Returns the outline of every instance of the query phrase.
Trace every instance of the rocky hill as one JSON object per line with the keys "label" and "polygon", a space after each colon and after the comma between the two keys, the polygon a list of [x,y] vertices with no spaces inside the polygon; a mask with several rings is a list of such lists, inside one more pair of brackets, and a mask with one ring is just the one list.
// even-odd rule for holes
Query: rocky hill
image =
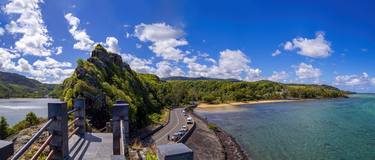
{"label": "rocky hill", "polygon": [[130,116],[131,126],[139,128],[145,126],[149,121],[149,115],[160,112],[162,108],[162,103],[157,95],[156,90],[151,83],[146,81],[147,78],[141,78],[141,75],[131,70],[128,64],[124,63],[120,55],[108,52],[101,45],[97,45],[95,49],[92,52],[91,57],[86,60],[78,60],[78,64],[72,76],[63,82],[63,100],[67,102],[69,107],[71,107],[74,99],[81,96],[86,98],[87,110],[88,117],[92,125],[96,128],[100,128],[104,127],[106,122],[110,121],[110,108],[116,100],[126,100],[130,105]]}

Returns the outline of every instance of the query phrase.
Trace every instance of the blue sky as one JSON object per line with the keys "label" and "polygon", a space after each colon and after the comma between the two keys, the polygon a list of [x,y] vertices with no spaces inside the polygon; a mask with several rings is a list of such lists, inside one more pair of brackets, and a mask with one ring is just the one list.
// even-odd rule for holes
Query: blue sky
{"label": "blue sky", "polygon": [[104,1],[84,0],[78,1],[68,0],[62,1],[42,0],[0,0],[1,11],[0,16],[0,70],[18,73],[48,83],[59,83],[73,72],[78,58],[89,58],[92,47],[99,42],[111,51],[121,54],[124,60],[134,69],[140,72],[157,74],[161,77],[176,76],[234,78],[249,81],[265,79],[288,83],[312,83],[333,85],[343,89],[361,92],[375,92],[375,53],[375,3],[370,1],[235,1],[202,1],[194,0],[166,1],[122,0]]}

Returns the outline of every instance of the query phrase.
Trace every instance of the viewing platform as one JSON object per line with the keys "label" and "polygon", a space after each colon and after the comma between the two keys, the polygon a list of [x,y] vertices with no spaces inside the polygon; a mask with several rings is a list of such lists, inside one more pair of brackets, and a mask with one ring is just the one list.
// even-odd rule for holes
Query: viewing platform
{"label": "viewing platform", "polygon": [[[73,109],[68,111],[66,102],[50,103],[48,105],[48,121],[35,133],[33,135],[29,141],[16,152],[14,152],[13,144],[12,142],[0,141],[0,151],[1,159],[6,159],[17,160],[22,158],[29,149],[40,137],[43,132],[48,132],[48,136],[47,138],[30,159],[33,160],[39,159],[42,153],[48,146],[50,151],[49,152],[45,159],[50,160],[79,160],[83,159],[98,160],[122,160],[126,159],[128,154],[129,132],[128,114],[129,106],[125,101],[118,101],[113,105],[112,110],[111,133],[92,133],[86,132],[85,100],[81,98],[74,100]],[[73,119],[69,121],[69,117],[73,117]],[[74,116],[68,116],[72,114]]]}

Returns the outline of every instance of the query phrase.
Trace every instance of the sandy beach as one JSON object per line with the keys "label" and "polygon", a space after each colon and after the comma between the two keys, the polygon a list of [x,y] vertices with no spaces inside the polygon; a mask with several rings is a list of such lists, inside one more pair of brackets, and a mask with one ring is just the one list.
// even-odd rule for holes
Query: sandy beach
{"label": "sandy beach", "polygon": [[230,108],[239,107],[240,105],[251,104],[256,104],[273,103],[291,102],[298,101],[302,101],[302,99],[298,99],[292,100],[284,99],[286,100],[264,100],[254,101],[236,102],[228,103],[216,104],[200,103],[197,107],[202,109],[219,108]]}

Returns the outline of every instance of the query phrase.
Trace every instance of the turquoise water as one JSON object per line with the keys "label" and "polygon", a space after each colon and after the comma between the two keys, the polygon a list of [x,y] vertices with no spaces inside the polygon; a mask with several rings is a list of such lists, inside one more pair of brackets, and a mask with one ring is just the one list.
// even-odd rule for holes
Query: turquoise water
{"label": "turquoise water", "polygon": [[335,160],[375,160],[375,94],[360,94],[354,95],[347,99],[319,100],[300,102],[248,105],[241,106],[240,111],[233,110],[229,112],[211,111],[197,110],[199,115],[206,116],[208,120],[215,123],[234,136],[254,160],[288,159],[289,160],[314,160],[318,159]]}

